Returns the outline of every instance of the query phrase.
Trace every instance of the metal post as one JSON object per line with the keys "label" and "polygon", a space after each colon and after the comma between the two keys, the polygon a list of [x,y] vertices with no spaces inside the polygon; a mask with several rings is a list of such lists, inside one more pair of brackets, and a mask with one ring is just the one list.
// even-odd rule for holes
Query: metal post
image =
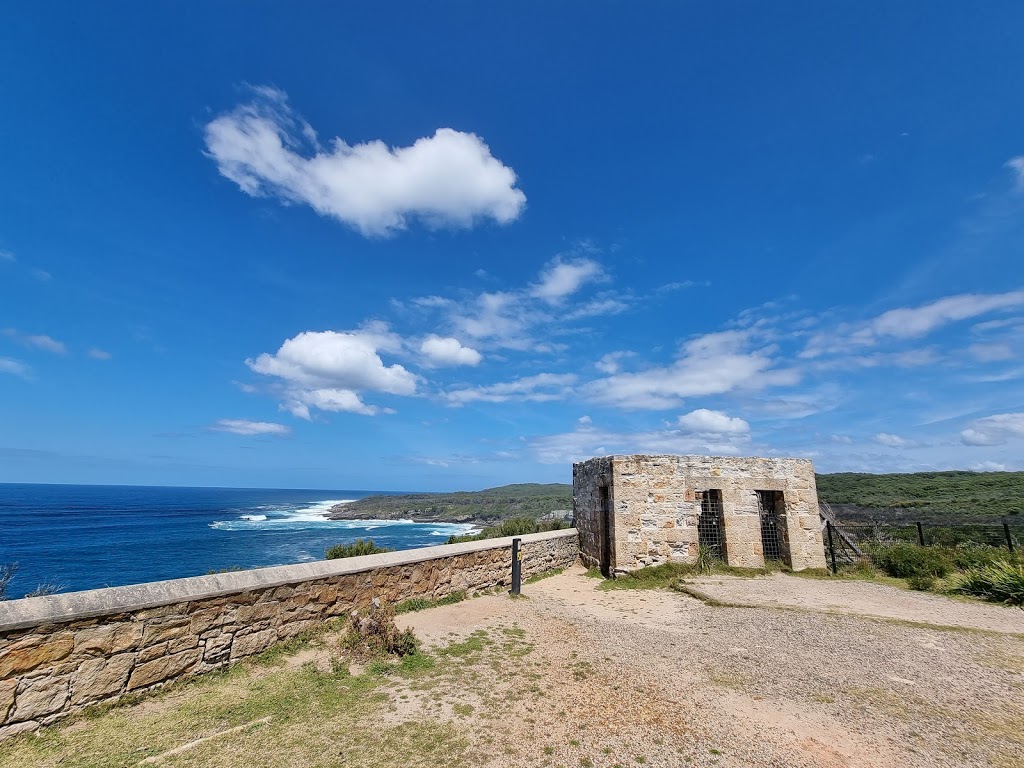
{"label": "metal post", "polygon": [[925,541],[922,524],[919,520],[916,524],[918,536],[919,546],[924,547],[925,545]]}
{"label": "metal post", "polygon": [[837,574],[837,567],[835,551],[832,532],[832,525],[830,521],[826,521],[826,530],[831,562],[831,569],[833,574]]}
{"label": "metal post", "polygon": [[1010,529],[1008,524],[1004,519],[1003,524],[1003,528],[1006,541],[1009,552],[1012,555],[1014,552],[1014,547]]}
{"label": "metal post", "polygon": [[512,577],[511,594],[515,596],[519,595],[521,591],[521,567],[522,555],[520,547],[521,543],[521,538],[513,538],[512,545]]}

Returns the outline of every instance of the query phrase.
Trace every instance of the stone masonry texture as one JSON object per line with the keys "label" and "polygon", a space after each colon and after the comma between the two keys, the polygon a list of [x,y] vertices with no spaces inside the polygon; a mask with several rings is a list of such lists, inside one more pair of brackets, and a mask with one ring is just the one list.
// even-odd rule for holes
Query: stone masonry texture
{"label": "stone masonry texture", "polygon": [[[698,522],[701,512],[700,492],[720,492],[724,557],[730,566],[763,567],[765,562],[758,491],[774,492],[780,552],[783,560],[795,570],[825,567],[813,462],[804,459],[653,455],[617,455],[590,459],[573,466],[573,488],[575,523],[579,534],[581,560],[590,567],[600,566],[603,542],[611,538],[610,563],[612,572],[624,572],[667,561],[694,562],[699,547]],[[609,537],[602,534],[606,519],[611,521]],[[608,516],[602,511],[607,498]]]}
{"label": "stone masonry texture", "polygon": [[[506,538],[354,558],[0,602],[0,739],[37,729],[92,704],[113,701],[125,693],[147,690],[173,680],[217,669],[371,603],[374,598],[395,603],[415,597],[438,599],[458,591],[474,592],[509,585],[511,568],[511,539]],[[522,536],[523,578],[571,565],[579,558],[575,529]]]}

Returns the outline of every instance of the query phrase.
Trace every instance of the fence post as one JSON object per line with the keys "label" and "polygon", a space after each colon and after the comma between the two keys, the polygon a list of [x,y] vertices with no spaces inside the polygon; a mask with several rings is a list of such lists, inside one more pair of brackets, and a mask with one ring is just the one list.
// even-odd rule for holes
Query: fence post
{"label": "fence post", "polygon": [[837,567],[834,543],[833,541],[832,526],[831,521],[826,520],[826,528],[831,564],[831,570],[833,574],[837,574]]}
{"label": "fence post", "polygon": [[1012,555],[1014,552],[1014,547],[1011,532],[1008,524],[1004,519],[1003,524],[1003,528],[1007,546],[1010,554]]}
{"label": "fence post", "polygon": [[521,591],[521,552],[520,547],[521,543],[521,539],[517,537],[512,540],[512,574],[511,595],[519,595]]}
{"label": "fence post", "polygon": [[922,547],[926,546],[924,536],[922,523],[919,520],[916,524],[918,536],[919,545]]}

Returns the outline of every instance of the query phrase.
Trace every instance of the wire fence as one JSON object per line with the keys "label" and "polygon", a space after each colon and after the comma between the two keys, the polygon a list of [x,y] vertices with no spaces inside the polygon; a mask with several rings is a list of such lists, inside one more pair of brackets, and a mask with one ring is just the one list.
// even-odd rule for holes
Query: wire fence
{"label": "wire fence", "polygon": [[910,521],[893,522],[853,523],[837,521],[825,515],[824,541],[830,566],[834,571],[838,564],[855,562],[871,552],[874,547],[897,543],[906,543],[924,547],[943,547],[954,548],[967,545],[991,547],[1004,550],[1009,554],[1024,555],[1024,521],[1014,518],[998,523],[981,523],[971,520],[944,519],[940,522]]}

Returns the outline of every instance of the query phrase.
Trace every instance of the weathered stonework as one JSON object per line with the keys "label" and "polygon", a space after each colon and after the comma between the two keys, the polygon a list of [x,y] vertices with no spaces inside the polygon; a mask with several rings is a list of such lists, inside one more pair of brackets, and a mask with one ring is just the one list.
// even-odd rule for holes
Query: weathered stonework
{"label": "weathered stonework", "polygon": [[[613,574],[668,561],[694,562],[699,548],[701,516],[716,514],[722,553],[729,566],[762,567],[765,563],[765,546],[778,548],[778,557],[795,570],[825,567],[814,472],[811,460],[793,459],[652,455],[614,455],[575,464],[573,472],[574,509],[582,562]],[[767,526],[772,533],[763,533],[762,517],[771,516]],[[704,509],[700,498],[709,492]],[[771,504],[775,512],[763,511]]]}
{"label": "weathered stonework", "polygon": [[[369,604],[375,598],[394,603],[415,597],[438,599],[460,590],[470,593],[510,584],[511,539],[506,538],[360,557],[0,602],[0,739],[37,729],[91,704],[115,700],[126,692],[145,690],[179,678],[203,673],[263,651],[276,643]],[[573,565],[579,555],[575,529],[522,536],[523,577]]]}

